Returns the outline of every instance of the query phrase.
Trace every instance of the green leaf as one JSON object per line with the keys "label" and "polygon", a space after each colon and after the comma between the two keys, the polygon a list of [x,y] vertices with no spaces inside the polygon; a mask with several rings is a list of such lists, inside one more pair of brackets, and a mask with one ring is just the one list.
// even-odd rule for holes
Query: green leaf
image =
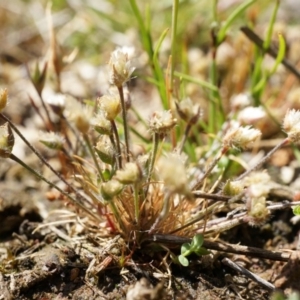
{"label": "green leaf", "polygon": [[183,73],[175,71],[174,74],[177,77],[181,78],[182,80],[186,80],[186,81],[195,83],[200,85],[201,87],[206,88],[212,91],[217,92],[218,92],[218,87],[208,82]]}
{"label": "green leaf", "polygon": [[194,236],[191,243],[191,247],[194,248],[200,248],[202,246],[204,239],[203,240],[203,235],[199,234],[198,234]]}
{"label": "green leaf", "polygon": [[204,248],[201,248],[195,251],[195,253],[199,256],[206,255],[210,254],[210,250],[209,252],[208,250]]}
{"label": "green leaf", "polygon": [[286,44],[284,39],[281,33],[278,33],[279,45],[278,53],[276,59],[275,63],[271,71],[270,70],[270,74],[274,74],[276,71],[278,67],[284,58],[285,56],[286,48]]}
{"label": "green leaf", "polygon": [[184,255],[182,254],[188,255],[190,251],[191,247],[192,246],[188,243],[184,243],[181,247],[181,254]]}
{"label": "green leaf", "polygon": [[181,255],[180,256],[179,254],[178,259],[181,265],[185,266],[186,268],[189,264],[189,262],[187,258]]}
{"label": "green leaf", "polygon": [[255,2],[257,1],[255,0],[252,0],[248,1],[243,1],[232,13],[227,19],[222,26],[217,35],[217,42],[219,46],[224,40],[226,36],[228,30],[231,25],[235,19],[241,15],[245,10]]}
{"label": "green leaf", "polygon": [[275,4],[275,5],[268,28],[265,40],[263,46],[263,47],[266,51],[270,46],[272,38],[272,36],[274,25],[276,21],[276,18],[280,3],[280,2],[281,1],[277,0]]}
{"label": "green leaf", "polygon": [[166,28],[162,33],[160,37],[159,38],[157,45],[154,51],[153,58],[153,62],[156,64],[158,64],[158,56],[160,48],[169,30],[169,28]]}
{"label": "green leaf", "polygon": [[284,295],[280,292],[276,292],[271,296],[271,300],[285,300],[285,299]]}
{"label": "green leaf", "polygon": [[293,213],[296,215],[300,215],[300,205],[296,206],[293,208]]}
{"label": "green leaf", "polygon": [[109,169],[105,169],[102,173],[103,174],[103,178],[107,181],[111,179],[112,175],[110,170]]}

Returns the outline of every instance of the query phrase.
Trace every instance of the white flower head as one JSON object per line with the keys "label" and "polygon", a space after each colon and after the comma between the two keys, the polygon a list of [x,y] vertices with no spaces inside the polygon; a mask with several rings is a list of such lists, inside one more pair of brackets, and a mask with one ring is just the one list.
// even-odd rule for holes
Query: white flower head
{"label": "white flower head", "polygon": [[101,194],[104,199],[104,200],[109,201],[113,199],[116,196],[122,192],[123,186],[119,181],[112,179],[111,181],[105,182],[102,183],[100,189]]}
{"label": "white flower head", "polygon": [[183,195],[189,195],[190,193],[189,184],[185,162],[183,157],[176,153],[172,153],[167,156],[161,157],[158,161],[157,166],[158,170],[158,174],[167,189],[174,193],[177,193]]}
{"label": "white flower head", "polygon": [[115,178],[116,179],[123,184],[132,184],[138,182],[142,179],[142,172],[140,167],[137,163],[131,162],[127,162],[129,163],[126,163],[123,169],[117,170]]}
{"label": "white flower head", "polygon": [[51,149],[57,150],[62,149],[65,140],[63,136],[57,133],[51,132],[40,132],[40,136],[39,141],[47,147]]}
{"label": "white flower head", "polygon": [[291,109],[293,110],[289,110],[286,114],[283,123],[283,128],[288,135],[292,142],[298,142],[299,144],[300,138],[300,112],[299,110]]}
{"label": "white flower head", "polygon": [[245,93],[239,93],[241,94],[234,95],[230,100],[231,107],[235,110],[247,107],[247,106],[251,105],[251,98],[249,94]]}
{"label": "white flower head", "polygon": [[103,112],[107,120],[112,121],[115,119],[120,112],[121,110],[121,104],[120,99],[118,95],[108,94],[109,95],[105,95],[99,98],[98,99],[99,106],[100,108]]}
{"label": "white flower head", "polygon": [[87,133],[91,124],[91,121],[93,117],[93,108],[92,106],[84,105],[78,101],[74,98],[68,98],[66,104],[66,115],[68,119],[74,123],[76,127],[80,132],[84,134]]}
{"label": "white flower head", "polygon": [[55,113],[59,115],[62,113],[65,108],[66,102],[66,95],[58,93],[59,94],[54,94],[50,96],[46,97],[45,98],[46,102],[48,103]]}
{"label": "white flower head", "polygon": [[66,102],[66,95],[58,93],[59,94],[54,94],[45,98],[46,102],[50,105],[62,107],[64,107]]}
{"label": "white flower head", "polygon": [[154,112],[152,116],[149,121],[149,126],[150,130],[156,133],[162,134],[167,132],[170,130],[176,125],[177,119],[173,117],[173,116],[170,110],[166,111],[164,111]]}
{"label": "white flower head", "polygon": [[98,133],[106,135],[110,135],[111,133],[112,125],[111,127],[111,122],[105,117],[105,113],[104,112],[100,110],[91,120],[91,124]]}
{"label": "white flower head", "polygon": [[234,128],[232,128],[228,131],[223,140],[223,146],[226,147],[241,149],[242,150],[247,149],[261,136],[261,132],[259,130],[251,128],[250,126],[246,126],[244,127],[240,126],[238,127],[234,126]]}
{"label": "white flower head", "polygon": [[247,124],[254,124],[262,119],[266,117],[266,113],[262,106],[255,107],[251,106],[245,108],[240,111],[237,118],[240,123]]}
{"label": "white flower head", "polygon": [[184,120],[189,123],[194,124],[198,121],[202,114],[202,111],[199,104],[194,104],[190,98],[187,98],[178,103],[176,101],[176,108],[179,116]]}
{"label": "white flower head", "polygon": [[85,134],[87,133],[89,129],[91,124],[91,120],[93,115],[93,108],[90,106],[85,105],[85,106],[82,107],[81,113],[76,115],[74,119],[74,122],[76,127],[81,133]]}
{"label": "white flower head", "polygon": [[132,61],[129,57],[130,51],[126,48],[117,48],[116,50],[112,52],[110,59],[108,65],[109,63],[110,71],[109,69],[110,75],[109,74],[110,79],[110,83],[118,87],[120,87],[126,82],[129,80],[131,75],[135,69],[136,68],[132,65]]}
{"label": "white flower head", "polygon": [[96,145],[95,150],[99,157],[103,162],[108,164],[112,164],[114,160],[114,156],[115,152],[113,147],[109,139],[105,138],[107,136],[103,135],[105,136],[100,137]]}
{"label": "white flower head", "polygon": [[72,121],[77,114],[81,112],[82,112],[82,107],[83,107],[82,103],[79,102],[76,98],[72,97],[68,97],[66,100],[65,105],[65,114],[66,118]]}

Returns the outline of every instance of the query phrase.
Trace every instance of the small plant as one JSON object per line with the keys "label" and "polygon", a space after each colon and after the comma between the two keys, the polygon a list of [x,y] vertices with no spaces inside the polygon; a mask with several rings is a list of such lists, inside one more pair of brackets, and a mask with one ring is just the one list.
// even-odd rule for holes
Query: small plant
{"label": "small plant", "polygon": [[[299,137],[300,111],[290,110],[284,119],[283,128],[288,136],[257,164],[234,180],[228,180],[223,194],[229,196],[227,203],[216,201],[206,202],[210,198],[211,190],[215,190],[214,181],[223,171],[217,169],[221,159],[232,151],[247,151],[260,137],[262,132],[249,126],[242,126],[236,121],[226,121],[217,134],[220,138],[216,140],[204,157],[197,157],[198,162],[195,168],[184,154],[184,147],[189,142],[188,137],[191,130],[200,121],[202,114],[199,105],[194,105],[190,99],[184,99],[175,103],[177,113],[173,110],[154,111],[147,122],[143,121],[152,136],[152,142],[146,146],[150,150],[137,155],[133,153],[135,136],[127,115],[131,105],[125,95],[124,90],[135,69],[129,50],[117,48],[111,55],[108,65],[108,81],[112,85],[107,94],[93,101],[81,102],[69,96],[57,95],[58,102],[51,100],[49,107],[43,106],[47,113],[49,121],[47,128],[53,128],[53,112],[65,124],[59,131],[41,133],[40,141],[47,147],[63,154],[70,165],[70,171],[64,176],[54,169],[47,161],[26,139],[13,123],[1,113],[0,117],[7,122],[1,128],[1,156],[15,161],[57,190],[74,204],[79,213],[84,212],[92,218],[98,227],[103,220],[106,224],[100,227],[104,234],[121,234],[125,240],[138,244],[148,236],[159,234],[175,234],[187,237],[195,236],[190,244],[183,244],[180,260],[183,265],[187,265],[188,261],[185,257],[193,253],[204,254],[206,250],[201,248],[203,237],[217,234],[239,224],[241,220],[257,226],[266,221],[270,213],[266,205],[266,197],[272,182],[268,179],[263,187],[258,182],[265,176],[258,174],[258,180],[253,180],[250,173],[259,167],[280,147],[291,142],[298,143]],[[14,141],[13,131],[18,134],[29,147],[42,161],[66,186],[65,190],[24,163],[12,153]],[[231,219],[213,220],[216,211],[231,212],[231,205],[238,205],[245,213],[233,215]],[[2,90],[1,95],[1,112],[7,104],[7,90]],[[44,84],[38,86],[35,79],[34,85],[41,98]],[[174,136],[174,129],[179,123],[181,127],[181,135]],[[196,207],[200,209],[195,216],[189,212]],[[44,78],[48,68],[44,67],[43,73],[36,73]],[[240,186],[233,193],[230,186]],[[80,183],[80,188],[76,187],[72,181]],[[53,111],[50,115],[49,108]],[[121,123],[119,118],[121,112]]]}
{"label": "small plant", "polygon": [[206,255],[210,253],[208,250],[203,247],[202,247],[204,239],[202,234],[196,234],[192,239],[191,243],[184,243],[181,247],[181,253],[178,257],[180,264],[186,267],[189,266],[189,260],[186,258],[190,255],[194,253],[199,256]]}
{"label": "small plant", "polygon": [[[126,243],[119,263],[123,266],[136,248],[143,249],[144,243],[148,245],[163,235],[192,239],[182,244],[178,260],[182,266],[189,266],[189,255],[194,254],[200,256],[209,254],[208,247],[204,247],[206,239],[218,237],[222,233],[243,223],[258,227],[268,220],[273,210],[294,206],[300,203],[276,204],[269,202],[269,195],[276,185],[265,171],[259,170],[275,151],[284,146],[300,143],[300,110],[288,109],[281,126],[286,135],[274,148],[264,154],[260,160],[250,166],[239,155],[254,148],[262,137],[260,130],[238,120],[238,114],[243,107],[251,107],[251,99],[238,100],[230,112],[224,110],[218,83],[216,55],[225,39],[230,24],[255,1],[247,1],[236,9],[223,25],[212,29],[213,47],[208,80],[199,80],[175,71],[173,60],[170,75],[167,71],[166,79],[158,60],[159,48],[166,33],[161,38],[156,49],[152,48],[152,40],[134,0],[129,1],[141,28],[142,39],[153,73],[152,81],[158,89],[163,109],[155,111],[149,110],[149,118],[145,120],[136,111],[131,89],[128,84],[134,75],[138,76],[131,49],[119,48],[112,52],[108,64],[107,80],[110,86],[104,96],[87,100],[58,93],[51,99],[44,99],[43,92],[48,70],[46,63],[40,72],[38,66],[30,78],[41,100],[42,110],[33,105],[43,121],[46,132],[41,133],[40,142],[54,152],[61,164],[60,169],[54,169],[47,160],[23,135],[20,131],[3,112],[8,103],[8,90],[0,91],[0,118],[6,122],[0,128],[0,157],[15,161],[61,194],[70,209],[75,212],[75,221],[79,219],[87,232],[92,231],[99,238],[121,236]],[[42,163],[54,173],[58,180],[51,180],[13,154],[14,134],[18,135],[38,157]],[[280,42],[279,53],[272,69],[260,78],[252,73],[252,95],[256,103],[268,85],[268,81],[275,73],[284,56],[285,48],[283,37],[279,35]],[[185,81],[196,82],[203,90],[203,97],[207,97],[207,107],[203,108],[188,97],[181,96]],[[56,68],[57,84],[61,93],[60,77],[61,68]],[[174,84],[176,75],[182,80],[180,87]],[[293,212],[299,215],[299,206]],[[262,106],[256,111],[265,112]]]}
{"label": "small plant", "polygon": [[300,205],[298,205],[293,208],[293,212],[294,214],[299,216],[300,214]]}

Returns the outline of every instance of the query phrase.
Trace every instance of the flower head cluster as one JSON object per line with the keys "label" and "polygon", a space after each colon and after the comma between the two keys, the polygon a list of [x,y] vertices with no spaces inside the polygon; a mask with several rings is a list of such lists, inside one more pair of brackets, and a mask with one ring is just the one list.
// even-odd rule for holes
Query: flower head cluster
{"label": "flower head cluster", "polygon": [[223,139],[223,143],[224,147],[235,148],[243,150],[247,149],[261,136],[261,132],[259,130],[251,128],[250,126],[240,127],[242,126],[234,126],[234,127],[230,129]]}
{"label": "flower head cluster", "polygon": [[112,52],[108,65],[109,64],[110,69],[109,71],[110,83],[118,87],[120,87],[126,82],[129,80],[131,75],[135,69],[136,68],[132,66],[132,62],[129,58],[129,53],[128,49],[123,48],[119,48]]}
{"label": "flower head cluster", "polygon": [[188,123],[193,124],[195,124],[201,116],[201,114],[202,112],[199,104],[193,104],[192,100],[190,98],[186,98],[179,103],[176,102],[176,107],[178,114],[180,117],[181,118]]}
{"label": "flower head cluster", "polygon": [[291,109],[293,110],[289,110],[286,114],[283,123],[283,128],[288,135],[289,139],[293,142],[295,143],[299,143],[300,141],[300,112],[299,110]]}
{"label": "flower head cluster", "polygon": [[170,130],[176,125],[177,119],[173,117],[171,112],[168,110],[169,111],[165,111],[155,112],[149,121],[149,126],[150,130],[156,133],[162,134],[166,133]]}

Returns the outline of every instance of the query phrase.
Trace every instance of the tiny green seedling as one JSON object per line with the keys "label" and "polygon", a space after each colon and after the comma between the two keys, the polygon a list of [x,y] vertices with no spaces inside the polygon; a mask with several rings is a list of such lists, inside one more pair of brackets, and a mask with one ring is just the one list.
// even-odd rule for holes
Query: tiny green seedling
{"label": "tiny green seedling", "polygon": [[208,250],[203,247],[202,247],[204,239],[203,240],[203,235],[199,234],[198,234],[194,236],[191,242],[192,243],[184,243],[181,247],[181,253],[178,257],[180,264],[187,267],[189,265],[189,261],[186,257],[193,253],[197,254],[199,256],[206,255],[210,253]]}
{"label": "tiny green seedling", "polygon": [[293,210],[294,215],[298,215],[299,217],[300,213],[300,205],[298,205],[294,207]]}

